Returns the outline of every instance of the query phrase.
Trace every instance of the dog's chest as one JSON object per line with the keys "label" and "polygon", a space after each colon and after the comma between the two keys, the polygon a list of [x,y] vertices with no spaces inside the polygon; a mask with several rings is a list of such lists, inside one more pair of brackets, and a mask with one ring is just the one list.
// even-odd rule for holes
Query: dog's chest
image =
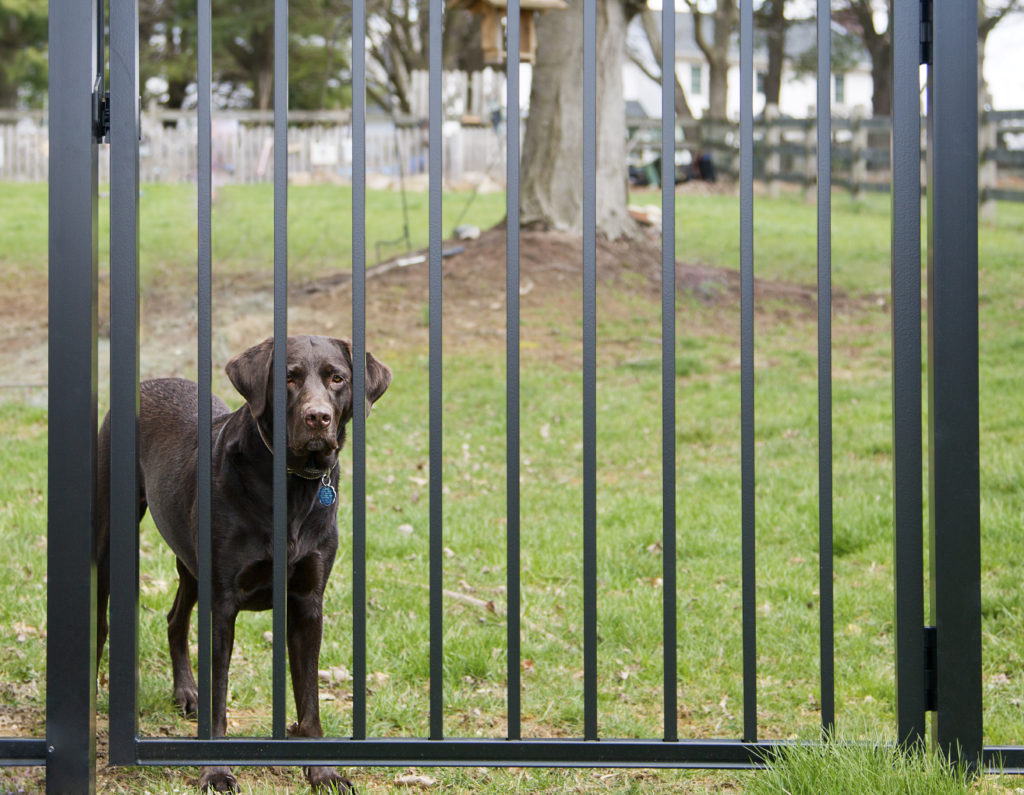
{"label": "dog's chest", "polygon": [[[333,546],[325,536],[324,528],[317,526],[312,527],[299,521],[290,521],[288,529],[287,556],[288,593],[294,595],[307,593],[321,589],[324,575],[330,565],[325,556],[333,555]],[[273,536],[271,528],[265,528],[259,552],[252,560],[239,567],[234,579],[234,585],[241,608],[248,610],[262,610],[271,608],[274,567],[273,562]]]}

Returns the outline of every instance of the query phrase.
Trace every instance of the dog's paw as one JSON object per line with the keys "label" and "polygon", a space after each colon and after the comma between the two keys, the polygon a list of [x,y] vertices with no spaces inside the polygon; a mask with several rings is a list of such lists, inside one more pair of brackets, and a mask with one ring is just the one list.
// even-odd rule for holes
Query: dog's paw
{"label": "dog's paw", "polygon": [[186,718],[195,719],[197,715],[198,707],[198,688],[193,684],[174,688],[173,698],[175,702]]}
{"label": "dog's paw", "polygon": [[229,792],[233,793],[238,792],[238,787],[236,779],[227,767],[218,766],[216,767],[204,767],[201,773],[199,785],[202,792]]}
{"label": "dog's paw", "polygon": [[351,781],[343,776],[333,767],[305,767],[304,771],[312,791],[319,794],[335,793],[339,795],[356,792],[355,788]]}

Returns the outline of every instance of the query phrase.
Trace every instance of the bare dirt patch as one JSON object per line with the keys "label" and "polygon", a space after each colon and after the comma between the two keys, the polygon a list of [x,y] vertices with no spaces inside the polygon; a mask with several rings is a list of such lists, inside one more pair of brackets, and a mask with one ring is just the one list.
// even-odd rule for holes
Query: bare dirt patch
{"label": "bare dirt patch", "polygon": [[[445,346],[502,344],[505,337],[506,301],[506,232],[501,226],[483,233],[478,240],[446,242],[442,265]],[[561,232],[522,230],[520,237],[520,294],[523,339],[558,357],[558,347],[545,344],[552,335],[578,336],[583,255],[580,236]],[[0,389],[36,388],[47,383],[47,284],[45,272],[0,272],[0,314]],[[190,373],[195,371],[197,324],[194,273],[156,277],[143,284],[141,356],[143,377]],[[424,257],[404,266],[395,260],[367,269],[367,332],[372,350],[426,348],[429,316],[428,265]],[[600,318],[605,322],[635,312],[638,301],[660,312],[661,270],[661,237],[650,229],[638,239],[627,241],[598,240],[596,251]],[[233,354],[272,333],[273,287],[269,274],[249,273],[215,277],[213,348],[215,371]],[[289,285],[289,328],[293,332],[350,336],[352,276],[345,270]],[[728,309],[739,305],[740,279],[738,270],[676,262],[677,294],[700,312],[701,333],[736,333],[736,313]],[[755,305],[760,316],[813,318],[817,299],[815,287],[755,279]],[[100,277],[100,390],[105,390],[109,327],[109,284],[105,272]],[[853,298],[833,291],[834,312],[874,304],[877,299]]]}

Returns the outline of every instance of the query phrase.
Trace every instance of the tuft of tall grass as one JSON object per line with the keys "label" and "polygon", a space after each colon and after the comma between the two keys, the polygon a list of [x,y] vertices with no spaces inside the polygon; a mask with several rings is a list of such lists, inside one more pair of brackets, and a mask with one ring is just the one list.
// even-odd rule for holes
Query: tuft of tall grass
{"label": "tuft of tall grass", "polygon": [[969,767],[963,763],[952,763],[941,754],[874,743],[851,743],[830,737],[824,742],[796,743],[782,746],[768,759],[765,771],[750,778],[745,791],[748,795],[835,795],[850,793],[870,793],[874,795],[953,795],[978,791],[978,781]]}

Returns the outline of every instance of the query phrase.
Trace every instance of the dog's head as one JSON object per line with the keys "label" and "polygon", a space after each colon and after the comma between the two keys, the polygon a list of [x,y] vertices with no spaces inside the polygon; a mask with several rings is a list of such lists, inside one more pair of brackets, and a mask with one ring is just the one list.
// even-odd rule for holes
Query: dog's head
{"label": "dog's head", "polygon": [[[333,466],[337,452],[344,443],[346,425],[353,413],[352,348],[350,341],[320,336],[289,336],[287,344],[287,387],[286,432],[289,468],[298,471],[321,472]],[[227,363],[226,370],[231,382],[246,401],[253,417],[271,439],[273,425],[272,413],[274,389],[273,368],[274,348],[273,339],[268,339],[236,356]],[[365,410],[368,415],[372,406],[388,388],[392,375],[390,369],[367,351],[365,367]]]}

